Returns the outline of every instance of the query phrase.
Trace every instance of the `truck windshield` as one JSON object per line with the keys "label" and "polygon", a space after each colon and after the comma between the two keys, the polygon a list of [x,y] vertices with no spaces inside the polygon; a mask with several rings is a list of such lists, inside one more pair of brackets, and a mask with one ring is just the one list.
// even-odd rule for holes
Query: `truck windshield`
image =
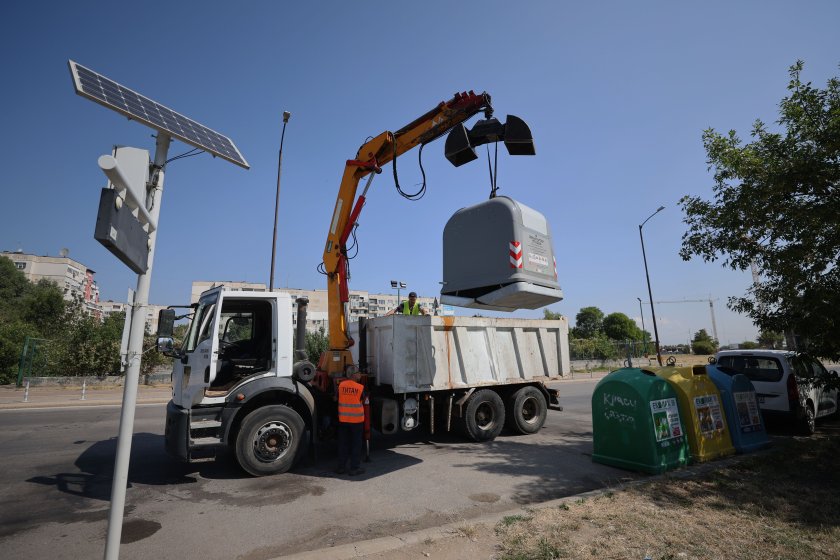
{"label": "truck windshield", "polygon": [[218,298],[218,292],[200,299],[198,308],[196,310],[186,338],[185,352],[191,352],[195,349],[197,345],[210,336],[210,331]]}

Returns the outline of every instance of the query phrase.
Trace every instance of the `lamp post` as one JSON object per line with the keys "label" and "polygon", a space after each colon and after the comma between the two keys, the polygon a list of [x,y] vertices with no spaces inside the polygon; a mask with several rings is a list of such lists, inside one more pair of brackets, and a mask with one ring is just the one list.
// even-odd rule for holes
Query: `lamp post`
{"label": "lamp post", "polygon": [[657,210],[639,225],[639,231],[645,269],[647,284],[649,295],[653,322],[655,341],[655,346],[658,364],[662,367],[662,358],[660,348],[660,343],[659,339],[652,293],[646,256],[642,229],[646,222],[665,208],[664,206],[660,206]]}
{"label": "lamp post", "polygon": [[404,289],[408,286],[405,282],[392,280],[390,282],[392,289],[397,289],[397,306],[401,305],[400,304],[400,289]]}
{"label": "lamp post", "polygon": [[645,349],[644,350],[647,355],[647,348],[646,331],[644,321],[643,309],[642,304],[642,298],[637,297],[640,307],[640,311],[642,326],[642,332],[644,345]]}
{"label": "lamp post", "polygon": [[274,276],[275,268],[276,242],[277,232],[277,226],[279,207],[280,181],[281,176],[282,156],[283,144],[286,125],[291,115],[289,111],[283,111],[283,124],[278,159],[278,166],[276,192],[275,209],[271,261],[271,265],[269,291],[273,291]]}

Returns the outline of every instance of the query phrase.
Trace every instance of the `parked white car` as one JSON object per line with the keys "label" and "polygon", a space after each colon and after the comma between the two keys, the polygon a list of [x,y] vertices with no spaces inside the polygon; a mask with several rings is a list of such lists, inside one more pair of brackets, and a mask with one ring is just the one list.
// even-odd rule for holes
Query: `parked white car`
{"label": "parked white car", "polygon": [[716,362],[721,371],[731,374],[740,373],[746,375],[755,387],[759,402],[759,406],[765,416],[781,415],[786,417],[801,433],[809,435],[814,433],[816,419],[838,412],[838,389],[825,389],[820,385],[831,376],[837,377],[838,373],[834,371],[829,372],[818,360],[806,354],[777,350],[757,350],[730,350],[717,352]]}

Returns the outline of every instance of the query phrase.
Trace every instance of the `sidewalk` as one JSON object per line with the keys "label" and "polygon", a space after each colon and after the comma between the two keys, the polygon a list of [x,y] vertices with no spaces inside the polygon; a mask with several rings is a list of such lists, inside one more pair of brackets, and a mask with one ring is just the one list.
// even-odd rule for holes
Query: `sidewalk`
{"label": "sidewalk", "polygon": [[[82,401],[82,387],[31,386],[28,395],[28,402],[25,402],[26,396],[25,388],[6,385],[0,387],[0,410],[53,407],[84,406],[121,405],[123,397],[123,386],[111,386],[107,387],[95,386],[87,387]],[[142,385],[138,386],[137,404],[165,404],[171,397],[171,386],[167,385]]]}

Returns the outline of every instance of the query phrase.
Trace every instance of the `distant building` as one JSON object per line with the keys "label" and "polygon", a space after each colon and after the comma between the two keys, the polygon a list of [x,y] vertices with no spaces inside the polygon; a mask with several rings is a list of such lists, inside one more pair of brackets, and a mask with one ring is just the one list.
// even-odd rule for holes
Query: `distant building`
{"label": "distant building", "polygon": [[[146,313],[145,328],[147,334],[156,334],[158,325],[158,318],[160,310],[168,308],[167,306],[161,305],[148,304]],[[103,319],[113,314],[125,312],[129,304],[122,302],[117,302],[110,300],[100,302],[100,307]]]}
{"label": "distant building", "polygon": [[94,279],[95,271],[82,264],[66,256],[55,257],[26,254],[20,251],[13,252],[3,251],[0,255],[11,260],[30,282],[36,283],[43,279],[53,282],[63,291],[65,300],[70,301],[77,299],[90,314],[99,316],[99,288]]}
{"label": "distant building", "polygon": [[[275,292],[289,293],[292,298],[293,308],[292,322],[296,326],[297,312],[296,298],[305,297],[309,300],[307,308],[307,331],[315,332],[322,328],[326,331],[328,327],[328,299],[326,290],[309,290],[289,288],[275,288]],[[361,317],[370,318],[382,316],[396,307],[398,303],[396,294],[380,294],[357,290],[350,290],[349,319],[352,323]],[[195,281],[192,285],[191,303],[197,302],[201,293],[213,287],[224,285],[226,289],[263,292],[267,291],[267,286],[262,283],[234,282],[220,281]],[[417,301],[430,314],[434,313],[434,298],[426,297],[418,297]],[[406,299],[410,290],[403,290],[400,295],[401,300]]]}

